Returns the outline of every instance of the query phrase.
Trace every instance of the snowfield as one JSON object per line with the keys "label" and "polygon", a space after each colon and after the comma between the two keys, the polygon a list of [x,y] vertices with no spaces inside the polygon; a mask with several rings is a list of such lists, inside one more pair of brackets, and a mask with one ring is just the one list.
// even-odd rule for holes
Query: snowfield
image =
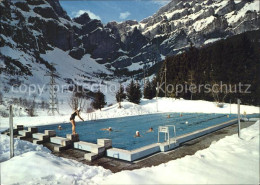
{"label": "snowfield", "polygon": [[[226,137],[216,142],[213,142],[209,148],[196,152],[193,156],[189,156],[156,166],[130,171],[124,171],[114,174],[107,170],[101,167],[91,166],[85,165],[76,161],[54,156],[46,149],[37,150],[34,144],[28,144],[24,141],[16,140],[15,150],[23,150],[21,146],[25,146],[29,147],[31,151],[27,151],[20,155],[17,151],[14,158],[1,163],[1,184],[62,184],[66,185],[75,184],[176,184],[259,184],[259,121],[253,125],[241,130],[241,139],[237,137],[237,134]],[[1,152],[1,156],[7,153],[8,145],[8,136],[1,136],[1,146],[4,146],[4,152]]]}

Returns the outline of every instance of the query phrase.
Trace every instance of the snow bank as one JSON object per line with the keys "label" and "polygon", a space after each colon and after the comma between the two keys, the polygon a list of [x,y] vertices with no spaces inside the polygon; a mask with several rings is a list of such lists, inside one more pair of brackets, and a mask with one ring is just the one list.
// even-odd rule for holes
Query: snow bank
{"label": "snow bank", "polygon": [[[231,104],[231,108],[229,104],[225,104],[223,108],[217,107],[216,103],[202,100],[188,100],[168,98],[158,98],[158,101],[155,99],[152,100],[142,99],[139,105],[128,102],[122,102],[122,108],[120,109],[118,108],[118,104],[114,104],[113,106],[101,109],[103,111],[96,111],[97,117],[100,118],[104,118],[119,117],[137,115],[148,114],[159,113],[172,112],[195,113],[225,113],[229,114],[231,109],[231,113],[237,113],[237,104]],[[248,114],[259,113],[259,108],[254,106],[241,105],[240,109],[242,113],[246,112]]]}
{"label": "snow bank", "polygon": [[[51,151],[41,145],[32,144],[32,143],[14,138],[14,140],[15,156],[17,156],[27,152],[34,151],[38,151],[49,152]],[[4,161],[9,159],[10,155],[10,137],[6,135],[2,135],[1,133],[0,138],[0,144],[1,142],[0,149],[0,162]]]}
{"label": "snow bank", "polygon": [[192,156],[187,156],[155,167],[147,168],[131,171],[124,171],[108,176],[103,182],[99,182],[99,184],[122,184],[122,181],[118,181],[118,179],[124,179],[124,183],[129,184],[204,184],[259,184],[259,121],[252,126],[242,130],[242,139],[238,139],[237,135],[228,136],[215,143],[213,142],[209,148],[197,152]]}
{"label": "snow bank", "polygon": [[76,184],[93,184],[93,181],[105,176],[108,176],[111,172],[100,167],[88,166],[78,162],[71,160],[55,156],[49,153],[36,151],[31,151],[19,156],[15,157],[8,161],[1,163],[2,173],[2,183],[5,184],[61,184],[65,185]]}

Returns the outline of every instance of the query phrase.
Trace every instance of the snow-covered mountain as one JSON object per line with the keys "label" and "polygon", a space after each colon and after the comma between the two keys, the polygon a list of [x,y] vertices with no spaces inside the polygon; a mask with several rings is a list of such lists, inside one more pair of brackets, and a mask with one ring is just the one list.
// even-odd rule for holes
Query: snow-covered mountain
{"label": "snow-covered mountain", "polygon": [[136,70],[144,67],[144,65],[151,66],[164,59],[165,56],[177,54],[188,48],[191,42],[197,47],[201,46],[229,36],[247,31],[259,29],[260,25],[259,0],[253,0],[224,1],[216,0],[192,0],[188,1],[174,0],[160,9],[157,13],[139,22],[130,20],[120,23],[114,22],[110,22],[105,25],[99,20],[90,19],[89,15],[86,13],[77,18],[71,19],[63,9],[57,0],[22,0],[18,1],[2,0],[0,3],[1,12],[0,57],[1,64],[0,68],[1,72],[1,86],[7,92],[12,84],[30,83],[44,84],[49,80],[43,75],[53,67],[49,63],[58,64],[54,67],[59,75],[59,83],[83,83],[88,85],[101,82],[99,77],[102,76],[109,80],[113,78],[113,70],[125,68],[129,70]]}
{"label": "snow-covered mountain", "polygon": [[150,66],[164,58],[164,56],[173,55],[182,51],[189,46],[191,41],[196,47],[233,35],[241,33],[246,31],[259,29],[260,24],[259,13],[259,1],[253,1],[243,0],[235,1],[231,0],[227,1],[217,0],[210,0],[206,1],[202,0],[192,0],[188,1],[174,0],[163,7],[156,13],[140,22],[132,21],[128,21],[121,23],[108,23],[108,26],[114,28],[120,36],[122,41],[125,45],[126,54],[118,60],[112,62],[112,65],[117,66],[116,64],[120,62],[120,65],[128,67],[136,63],[141,64],[146,63],[150,65]]}

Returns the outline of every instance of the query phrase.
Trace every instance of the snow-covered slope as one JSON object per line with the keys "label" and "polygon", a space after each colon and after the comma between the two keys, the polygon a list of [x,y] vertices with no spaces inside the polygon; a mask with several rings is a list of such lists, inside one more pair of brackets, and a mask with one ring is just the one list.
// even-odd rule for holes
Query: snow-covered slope
{"label": "snow-covered slope", "polygon": [[[75,51],[80,45],[77,33],[73,32],[73,27],[81,29],[82,25],[72,21],[63,10],[57,0],[51,1],[13,1],[5,0],[0,2],[1,12],[1,30],[0,37],[1,41],[0,50],[0,66],[1,76],[0,89],[4,94],[4,102],[9,102],[14,100],[12,99],[27,98],[28,101],[36,98],[36,101],[48,101],[49,96],[47,88],[50,78],[44,75],[50,72],[53,68],[58,76],[56,80],[59,88],[58,95],[60,100],[67,102],[70,96],[68,89],[75,85],[80,86],[84,85],[86,89],[90,90],[91,84],[96,84],[96,88],[91,89],[94,91],[98,88],[98,84],[103,82],[101,86],[107,85],[104,78],[112,75],[112,72],[103,65],[96,62],[90,54],[84,52],[79,60],[76,56]],[[114,98],[108,97],[108,103],[114,102]],[[4,113],[5,107],[1,112],[1,117]],[[99,75],[104,74],[102,79]],[[52,62],[54,65],[52,68]]]}
{"label": "snow-covered slope", "polygon": [[208,39],[224,38],[247,31],[258,29],[260,25],[259,18],[259,1],[255,0],[229,1],[212,0],[202,1],[189,0],[189,1],[173,0],[162,8],[156,13],[140,22],[129,20],[121,23],[111,22],[104,26],[99,20],[92,20],[86,13],[72,20],[68,17],[67,13],[63,10],[58,0],[52,1],[37,1],[37,4],[30,1],[25,1],[13,2],[9,0],[5,0],[0,3],[2,9],[5,9],[1,21],[3,30],[0,36],[4,43],[3,45],[25,48],[30,50],[32,54],[36,52],[44,53],[49,49],[57,47],[65,51],[76,59],[81,59],[85,54],[89,54],[99,63],[111,69],[120,68],[129,68],[131,70],[141,69],[145,64],[151,66],[159,61],[163,60],[163,56],[172,55],[184,50],[189,46],[189,42],[193,42],[196,47],[206,44]]}
{"label": "snow-covered slope", "polygon": [[223,39],[229,36],[251,30],[258,30],[260,25],[259,16],[259,1],[249,1],[245,0],[241,1],[236,1],[232,0],[228,1],[215,0],[199,1],[192,0],[188,1],[176,0],[172,0],[171,2],[163,7],[155,14],[139,22],[126,22],[118,24],[114,23],[112,24],[119,29],[118,33],[121,34],[122,41],[127,45],[130,45],[127,38],[134,38],[133,34],[136,27],[149,41],[147,42],[143,42],[140,51],[131,52],[131,57],[125,58],[120,60],[130,66],[132,65],[127,61],[131,58],[132,63],[136,63],[153,65],[153,63],[164,59],[159,56],[162,55],[164,56],[176,54],[190,46],[190,41],[197,47],[204,45],[216,40]]}

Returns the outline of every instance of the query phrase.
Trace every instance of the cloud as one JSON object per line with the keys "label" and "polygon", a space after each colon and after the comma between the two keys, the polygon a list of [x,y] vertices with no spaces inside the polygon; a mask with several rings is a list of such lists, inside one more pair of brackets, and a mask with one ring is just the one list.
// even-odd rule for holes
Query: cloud
{"label": "cloud", "polygon": [[155,4],[160,5],[158,6],[163,6],[169,3],[171,1],[169,0],[152,0],[152,3]]}
{"label": "cloud", "polygon": [[127,11],[125,12],[120,13],[119,19],[120,18],[121,19],[125,19],[131,15],[131,13]]}
{"label": "cloud", "polygon": [[99,16],[95,14],[89,10],[80,10],[76,12],[72,12],[72,16],[74,17],[78,17],[83,14],[85,13],[89,13],[88,14],[91,19],[96,19],[101,20],[100,16]]}

